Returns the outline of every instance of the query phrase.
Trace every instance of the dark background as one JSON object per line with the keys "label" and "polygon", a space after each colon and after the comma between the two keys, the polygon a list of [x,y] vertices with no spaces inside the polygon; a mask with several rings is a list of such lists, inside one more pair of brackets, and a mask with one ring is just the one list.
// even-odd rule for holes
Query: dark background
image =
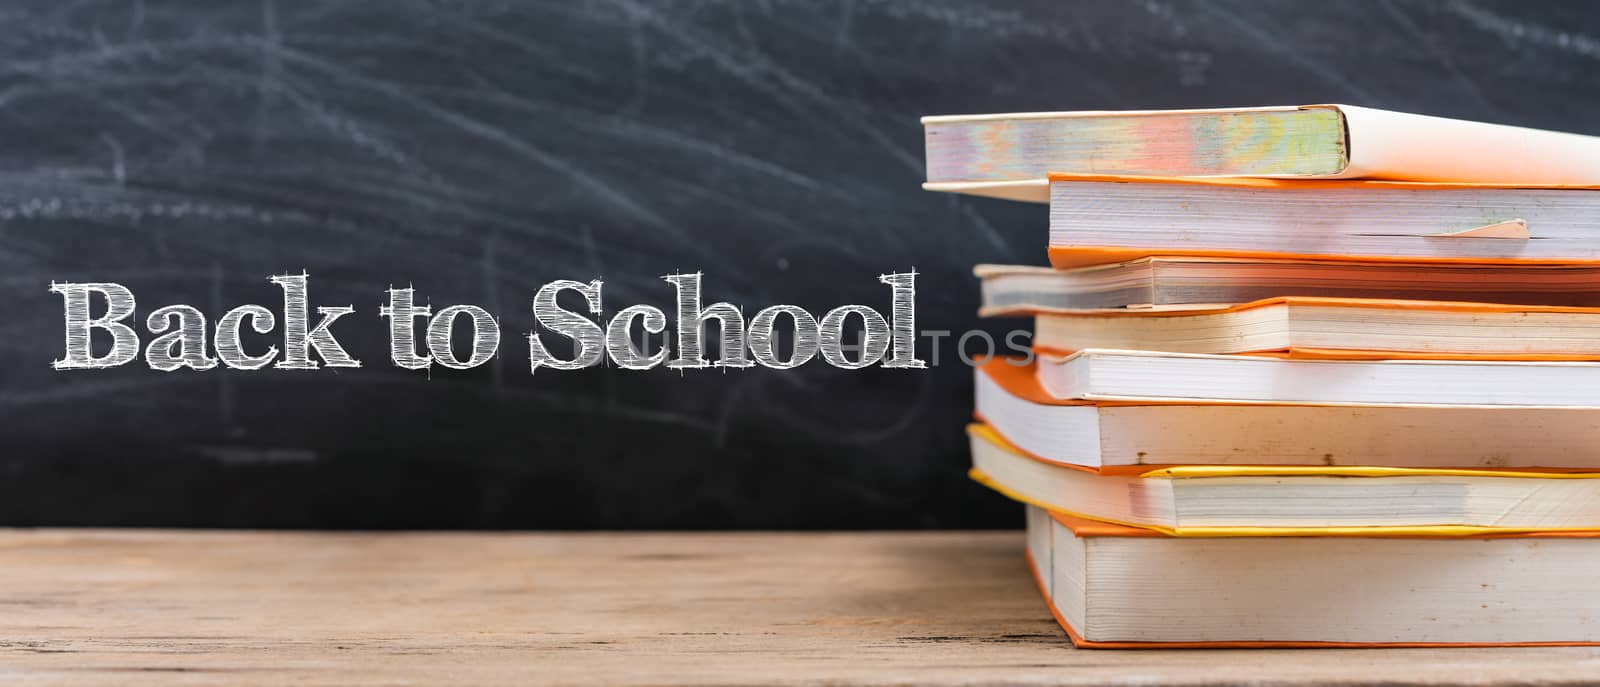
{"label": "dark background", "polygon": [[[706,297],[746,307],[795,302],[818,313],[847,302],[889,309],[880,272],[919,270],[919,327],[960,331],[976,326],[975,261],[1043,263],[1043,207],[922,193],[920,115],[995,111],[1235,106],[1337,102],[1600,134],[1600,15],[1589,2],[970,2],[966,0],[614,2],[157,2],[36,0],[0,8],[0,327],[0,524],[165,525],[244,527],[834,528],[1018,526],[1020,509],[964,478],[971,372],[959,363],[923,371],[840,371],[817,362],[795,371],[527,371],[528,301],[544,282],[604,278],[607,313],[636,302],[671,303],[663,273],[704,270]],[[111,371],[52,372],[62,350],[61,299],[47,291],[50,281],[120,281],[139,296],[139,319],[161,304],[192,303],[213,318],[239,303],[281,304],[269,274],[309,271],[313,304],[357,306],[334,330],[365,367],[358,370],[154,373],[140,361]],[[407,372],[389,365],[378,307],[388,286],[410,283],[432,304],[478,303],[503,318],[501,357],[474,371]]]}

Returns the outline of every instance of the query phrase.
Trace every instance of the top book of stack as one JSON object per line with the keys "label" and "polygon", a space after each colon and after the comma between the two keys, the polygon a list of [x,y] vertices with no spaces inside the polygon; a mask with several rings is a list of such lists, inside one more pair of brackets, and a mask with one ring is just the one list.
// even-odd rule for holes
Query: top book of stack
{"label": "top book of stack", "polygon": [[1481,184],[1522,187],[1592,186],[1600,183],[1600,138],[1580,135],[1339,105],[1154,111],[1097,111],[924,117],[928,190],[964,193],[1038,202],[1050,200],[1049,173],[1186,177],[1257,177],[1295,179],[1370,179]]}

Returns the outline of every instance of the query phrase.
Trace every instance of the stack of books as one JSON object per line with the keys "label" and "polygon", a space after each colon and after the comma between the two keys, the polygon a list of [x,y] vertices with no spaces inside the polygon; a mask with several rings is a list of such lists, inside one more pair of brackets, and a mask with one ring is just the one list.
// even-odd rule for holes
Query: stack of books
{"label": "stack of books", "polygon": [[926,118],[928,189],[1049,202],[1049,267],[979,266],[984,316],[1033,316],[1034,358],[989,360],[976,372],[976,423],[969,428],[975,479],[1027,505],[1027,557],[1049,606],[1074,643],[1086,647],[1600,644],[1600,357],[1600,138],[1331,105],[1231,110],[1060,113]]}

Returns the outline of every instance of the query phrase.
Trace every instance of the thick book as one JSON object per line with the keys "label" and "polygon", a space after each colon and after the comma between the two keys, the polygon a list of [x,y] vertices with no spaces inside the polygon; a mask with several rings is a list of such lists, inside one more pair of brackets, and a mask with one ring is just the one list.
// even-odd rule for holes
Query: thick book
{"label": "thick book", "polygon": [[1286,405],[1099,404],[1085,401],[1055,399],[1036,382],[1034,364],[1017,359],[995,358],[975,371],[976,415],[1021,452],[1045,462],[1104,472],[1134,471],[1179,464],[1369,466],[1432,468],[1575,468],[1600,471],[1600,410],[1559,408],[1373,407]]}
{"label": "thick book", "polygon": [[1447,358],[1600,360],[1600,309],[1436,301],[1294,297],[1280,297],[1211,310],[1165,311],[1055,311],[1037,315],[1033,343],[1036,349],[1067,353],[1084,348],[1131,349],[1185,353],[1275,353],[1306,358]]}
{"label": "thick book", "polygon": [[1027,559],[1051,613],[1079,648],[1395,647],[1537,645],[1588,645],[1600,643],[1600,596],[1593,585],[1593,571],[1600,568],[1600,544],[1591,533],[1545,533],[1469,538],[1397,537],[1309,538],[1305,537],[1195,538],[1168,537],[1148,530],[1094,522],[1029,506],[1027,516]]}
{"label": "thick book", "polygon": [[1064,269],[1007,265],[978,265],[973,272],[981,281],[981,316],[1010,316],[1062,310],[1113,309],[1165,310],[1214,308],[1282,296],[1369,298],[1600,307],[1600,265],[1534,265],[1230,258],[1194,256],[1158,256],[1110,264]]}
{"label": "thick book", "polygon": [[1453,536],[1491,532],[1600,530],[1600,472],[1275,466],[1175,466],[1133,474],[1100,473],[1053,464],[1030,457],[981,424],[969,428],[973,464],[971,478],[1017,501],[1084,518],[1146,528],[1179,536],[1343,536],[1402,533]]}
{"label": "thick book", "polygon": [[1400,359],[1375,360],[1299,359],[1249,355],[1211,355],[1128,350],[1084,349],[1066,356],[1039,354],[1035,377],[1049,395],[1061,399],[1150,403],[1269,404],[1381,406],[1447,406],[1600,408],[1600,362]]}
{"label": "thick book", "polygon": [[1526,187],[1382,181],[1235,179],[1052,174],[1050,178],[1050,259],[1056,268],[1117,262],[1158,255],[1195,255],[1261,258],[1323,258],[1441,262],[1514,263],[1592,263],[1600,260],[1600,187]]}
{"label": "thick book", "polygon": [[1362,178],[1516,184],[1567,185],[1600,183],[1600,137],[1330,104],[1320,105],[1188,110],[1051,112],[924,117],[927,189],[1042,202],[1047,199],[1046,174],[1052,172],[1177,176],[1235,176],[1305,178]]}

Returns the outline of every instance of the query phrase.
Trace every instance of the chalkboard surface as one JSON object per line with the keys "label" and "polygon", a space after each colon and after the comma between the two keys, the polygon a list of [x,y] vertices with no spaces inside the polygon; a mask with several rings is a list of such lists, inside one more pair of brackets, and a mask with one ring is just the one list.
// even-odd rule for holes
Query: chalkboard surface
{"label": "chalkboard surface", "polygon": [[[923,193],[920,115],[976,112],[1345,103],[1600,134],[1600,12],[1587,2],[967,2],[962,0],[471,2],[154,2],[26,0],[0,8],[0,287],[5,298],[0,376],[0,524],[352,528],[834,528],[1019,526],[1021,509],[967,481],[963,425],[971,415],[971,371],[948,356],[934,370],[840,370],[816,364],[791,371],[529,371],[526,356],[533,290],[554,279],[603,280],[607,312],[635,303],[670,304],[666,273],[704,271],[706,297],[755,308],[790,302],[818,312],[847,302],[889,307],[879,273],[917,269],[920,329],[1003,331],[1026,322],[978,322],[973,262],[1043,263],[1044,208]],[[116,281],[137,293],[140,319],[159,304],[188,303],[213,316],[241,303],[279,304],[269,275],[308,272],[313,305],[355,305],[338,337],[367,366],[353,370],[157,373],[140,364],[100,371],[52,371],[63,347],[62,302],[50,282]],[[477,303],[500,317],[506,334],[499,357],[476,370],[413,372],[390,366],[379,308],[390,285],[411,285],[432,304]]]}

